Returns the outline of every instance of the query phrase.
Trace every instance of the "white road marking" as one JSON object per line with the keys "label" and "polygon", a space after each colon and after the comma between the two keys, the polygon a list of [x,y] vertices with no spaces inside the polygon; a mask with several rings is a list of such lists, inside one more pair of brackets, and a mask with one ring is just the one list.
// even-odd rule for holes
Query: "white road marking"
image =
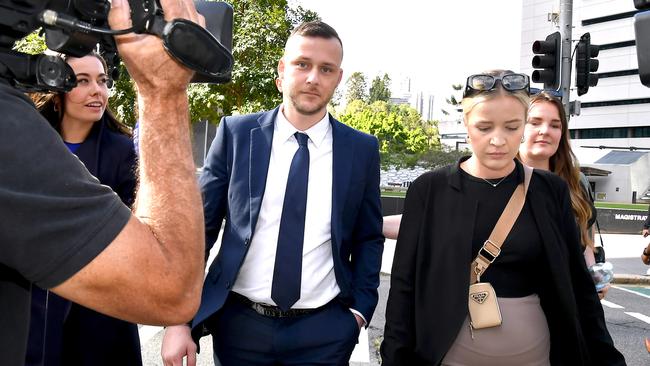
{"label": "white road marking", "polygon": [[645,323],[650,324],[650,317],[646,316],[646,315],[634,312],[625,312],[625,314],[629,315],[635,318],[645,322]]}
{"label": "white road marking", "polygon": [[627,292],[643,297],[650,299],[650,296],[634,291],[622,287],[616,286],[610,286],[613,288],[623,291]]}
{"label": "white road marking", "polygon": [[606,300],[600,300],[601,304],[604,306],[606,306],[613,309],[624,309],[624,307],[620,305],[616,304]]}

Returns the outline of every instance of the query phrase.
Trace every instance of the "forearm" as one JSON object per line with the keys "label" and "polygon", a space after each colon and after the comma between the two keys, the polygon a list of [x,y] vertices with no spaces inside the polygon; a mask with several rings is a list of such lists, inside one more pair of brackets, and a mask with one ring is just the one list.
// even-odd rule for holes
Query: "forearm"
{"label": "forearm", "polygon": [[383,234],[387,239],[391,239],[396,240],[399,232],[400,224],[402,216],[401,214],[397,215],[391,215],[383,217]]}
{"label": "forearm", "polygon": [[185,92],[168,95],[160,95],[149,93],[139,95],[140,117],[140,128],[139,187],[134,212],[139,219],[148,226],[157,240],[158,247],[152,249],[159,251],[160,256],[152,257],[161,260],[158,269],[165,274],[173,274],[168,280],[183,286],[190,293],[200,293],[203,271],[204,242],[202,206],[192,157],[187,96]]}

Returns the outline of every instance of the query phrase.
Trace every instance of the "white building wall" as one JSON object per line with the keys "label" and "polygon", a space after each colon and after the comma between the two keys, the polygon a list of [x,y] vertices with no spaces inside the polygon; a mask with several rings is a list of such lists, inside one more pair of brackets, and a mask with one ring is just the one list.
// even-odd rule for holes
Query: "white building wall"
{"label": "white building wall", "polygon": [[[595,182],[595,191],[596,199],[599,200],[613,202],[631,202],[631,190],[630,169],[630,165],[597,164],[596,167],[610,171],[612,173],[605,177],[596,177],[598,176],[589,177],[589,181]],[[605,197],[600,195],[605,192]]]}
{"label": "white building wall", "polygon": [[636,197],[639,198],[646,192],[650,185],[650,158],[647,154],[641,158],[634,163],[631,167],[631,171],[630,175],[631,179],[631,191],[636,193]]}
{"label": "white building wall", "polygon": [[454,149],[458,148],[462,149],[466,149],[466,129],[463,124],[461,119],[449,119],[451,120],[438,121],[438,130],[441,137],[440,141],[444,145],[449,148]]}

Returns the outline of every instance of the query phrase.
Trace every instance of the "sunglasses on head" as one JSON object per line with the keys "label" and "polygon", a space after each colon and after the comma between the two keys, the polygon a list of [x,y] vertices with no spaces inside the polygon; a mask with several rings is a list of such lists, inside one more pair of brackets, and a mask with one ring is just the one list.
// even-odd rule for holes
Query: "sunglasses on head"
{"label": "sunglasses on head", "polygon": [[530,88],[529,77],[524,74],[513,73],[500,76],[496,76],[485,74],[479,74],[468,76],[463,96],[463,98],[467,97],[475,93],[487,91],[495,89],[498,81],[499,81],[503,88],[508,91],[513,92],[524,90],[529,94],[530,92]]}

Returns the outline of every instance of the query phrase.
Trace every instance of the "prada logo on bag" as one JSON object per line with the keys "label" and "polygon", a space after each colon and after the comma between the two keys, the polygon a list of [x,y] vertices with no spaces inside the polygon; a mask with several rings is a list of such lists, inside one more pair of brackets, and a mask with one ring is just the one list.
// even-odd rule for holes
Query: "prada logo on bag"
{"label": "prada logo on bag", "polygon": [[479,292],[470,294],[470,298],[479,304],[483,304],[486,300],[488,297],[489,293],[486,291],[481,291],[483,292]]}

